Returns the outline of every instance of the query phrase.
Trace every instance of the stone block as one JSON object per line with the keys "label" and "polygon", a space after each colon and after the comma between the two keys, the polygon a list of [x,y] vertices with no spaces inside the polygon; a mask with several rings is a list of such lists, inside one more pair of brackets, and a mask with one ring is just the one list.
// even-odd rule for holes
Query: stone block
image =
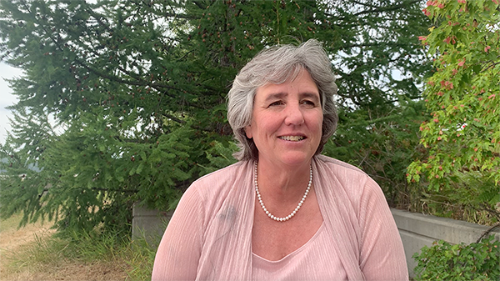
{"label": "stone block", "polygon": [[[438,217],[394,209],[390,209],[398,227],[405,251],[410,277],[414,277],[414,269],[417,264],[412,257],[415,253],[420,252],[420,249],[425,246],[432,246],[434,241],[443,240],[450,243],[455,244],[463,243],[468,244],[476,242],[490,227],[451,219]],[[497,228],[490,232],[500,241],[500,230]]]}
{"label": "stone block", "polygon": [[155,210],[151,210],[141,206],[134,204],[133,209],[132,232],[132,240],[140,238],[144,238],[150,245],[157,246],[162,237],[168,223],[174,211],[164,212]]}

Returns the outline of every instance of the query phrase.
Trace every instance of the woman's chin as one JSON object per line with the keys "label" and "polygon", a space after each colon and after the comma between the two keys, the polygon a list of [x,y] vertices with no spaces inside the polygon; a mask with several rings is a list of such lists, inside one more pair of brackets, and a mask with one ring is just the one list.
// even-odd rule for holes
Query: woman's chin
{"label": "woman's chin", "polygon": [[281,160],[282,163],[287,166],[297,166],[304,165],[304,163],[308,163],[312,160],[312,155],[310,155],[302,153],[291,153],[288,155],[284,155]]}

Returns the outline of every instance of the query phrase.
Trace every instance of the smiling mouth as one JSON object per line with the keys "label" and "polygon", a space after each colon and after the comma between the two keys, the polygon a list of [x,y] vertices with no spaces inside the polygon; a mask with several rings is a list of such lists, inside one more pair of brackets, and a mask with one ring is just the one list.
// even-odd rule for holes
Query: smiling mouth
{"label": "smiling mouth", "polygon": [[306,138],[302,136],[282,136],[278,138],[280,138],[280,139],[288,141],[300,141]]}

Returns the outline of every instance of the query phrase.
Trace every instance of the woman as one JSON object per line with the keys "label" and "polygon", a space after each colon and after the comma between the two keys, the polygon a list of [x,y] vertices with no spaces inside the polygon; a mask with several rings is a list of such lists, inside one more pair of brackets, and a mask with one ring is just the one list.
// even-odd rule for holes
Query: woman
{"label": "woman", "polygon": [[408,276],[404,252],[399,234],[380,187],[361,170],[342,162],[319,154],[336,127],[337,117],[333,99],[336,89],[330,61],[319,43],[313,39],[299,46],[277,46],[262,51],[243,68],[237,76],[228,97],[228,118],[241,149],[234,155],[240,162],[198,179],[183,195],[159,246],[153,270],[152,280],[407,280]]}

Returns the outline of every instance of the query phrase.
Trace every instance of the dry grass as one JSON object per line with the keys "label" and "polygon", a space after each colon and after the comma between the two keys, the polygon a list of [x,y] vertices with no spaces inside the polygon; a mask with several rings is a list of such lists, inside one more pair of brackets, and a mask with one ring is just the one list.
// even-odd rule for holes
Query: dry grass
{"label": "dry grass", "polygon": [[16,228],[22,215],[16,215],[8,219],[0,221],[0,280],[108,280],[125,280],[136,279],[128,273],[134,265],[126,260],[135,253],[129,250],[129,253],[122,256],[113,252],[113,248],[96,244],[91,246],[92,241],[89,239],[80,243],[71,243],[67,240],[58,239],[52,235],[56,232],[50,228],[52,224],[30,224],[22,228]]}
{"label": "dry grass", "polygon": [[[39,223],[35,224],[30,224],[23,228],[18,229],[18,225],[21,218],[21,214],[17,214],[8,219],[0,221],[0,276],[1,280],[30,280],[25,274],[21,274],[21,270],[15,268],[14,264],[17,256],[21,257],[23,255],[23,251],[26,250],[26,246],[32,244],[36,239],[36,237],[42,238],[43,237],[50,236],[54,232],[50,228],[51,225],[43,225]],[[24,277],[16,278],[18,273]],[[28,267],[26,271],[30,271]]]}

